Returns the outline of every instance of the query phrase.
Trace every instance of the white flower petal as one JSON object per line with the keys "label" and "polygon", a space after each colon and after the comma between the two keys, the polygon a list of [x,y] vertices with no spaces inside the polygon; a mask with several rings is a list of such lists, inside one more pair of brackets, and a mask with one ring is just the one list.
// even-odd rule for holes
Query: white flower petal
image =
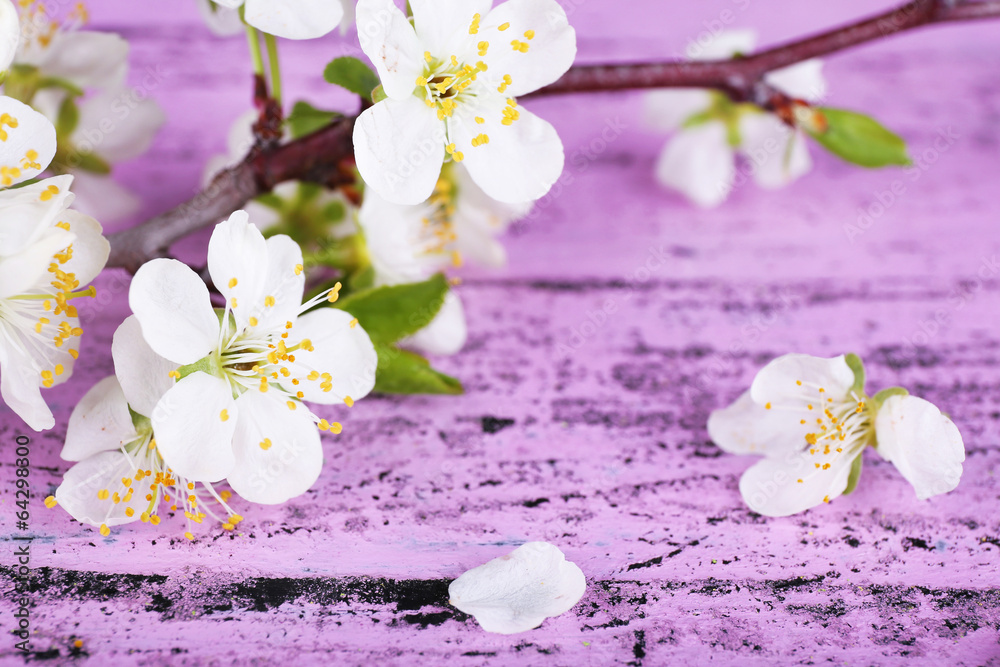
{"label": "white flower petal", "polygon": [[50,282],[48,269],[54,254],[68,247],[75,239],[75,235],[61,229],[53,229],[39,240],[14,255],[7,257],[0,257],[0,299],[22,294],[39,285],[46,285]]}
{"label": "white flower petal", "polygon": [[766,82],[793,97],[812,102],[819,102],[826,96],[827,90],[825,79],[822,75],[822,61],[818,59],[811,59],[791,66],[770,72],[764,76]]}
{"label": "white flower petal", "polygon": [[131,518],[125,514],[128,506],[125,502],[115,503],[109,498],[101,499],[98,494],[103,490],[119,488],[122,478],[131,478],[135,473],[135,464],[130,456],[118,450],[97,453],[71,467],[64,476],[63,481],[55,492],[55,497],[59,505],[78,521],[95,526],[105,525],[111,527],[132,522],[140,519],[141,514],[136,511]]}
{"label": "white flower petal", "polygon": [[217,5],[209,0],[197,0],[199,10],[206,24],[213,33],[219,36],[233,36],[244,32],[244,25],[237,11],[221,4]]}
{"label": "white flower petal", "polygon": [[[508,108],[506,99],[498,95],[491,95],[479,99],[475,107],[468,108],[454,118],[449,125],[450,138],[464,154],[463,164],[477,185],[489,196],[499,201],[514,203],[538,199],[546,194],[561,175],[564,164],[564,155],[562,142],[552,125],[522,107],[516,107],[520,117],[510,125],[502,125],[503,109]],[[472,140],[482,134],[488,135],[489,142],[473,147]],[[474,117],[481,117],[486,122],[478,123]]]}
{"label": "white flower petal", "polygon": [[0,180],[0,185],[7,187],[36,177],[47,168],[55,155],[56,147],[56,135],[54,126],[45,116],[19,101],[10,97],[0,96],[0,115],[8,115],[13,121],[3,124],[0,145],[0,168],[4,169],[4,175]]}
{"label": "white flower petal", "polygon": [[713,442],[725,451],[735,454],[756,454],[772,457],[783,457],[801,451],[807,444],[805,437],[814,427],[814,423],[801,424],[801,415],[783,410],[768,410],[753,401],[749,390],[742,394],[731,406],[711,412],[706,428]]}
{"label": "white flower petal", "polygon": [[823,358],[802,354],[787,354],[771,361],[756,375],[750,390],[754,401],[759,405],[793,403],[801,402],[810,397],[820,398],[813,385],[817,385],[824,390],[824,395],[835,400],[841,400],[847,397],[854,382],[854,375],[843,355],[832,358]]}
{"label": "white flower petal", "polygon": [[[493,9],[481,22],[478,35],[469,40],[470,46],[477,46],[480,41],[486,41],[490,45],[486,55],[481,58],[489,66],[488,77],[495,91],[504,75],[511,75],[512,82],[504,93],[513,97],[526,94],[558,80],[572,65],[577,53],[576,33],[569,23],[564,10],[555,0],[507,0]],[[511,45],[514,41],[528,44],[527,52],[516,49]],[[478,51],[465,53],[466,61],[477,62]],[[501,31],[500,26],[509,26]]]}
{"label": "white flower petal", "polygon": [[240,416],[233,441],[235,464],[227,479],[234,491],[247,500],[263,504],[280,504],[307,491],[319,477],[323,461],[323,454],[318,431],[308,410],[299,403],[294,411],[272,395],[251,390],[244,393],[237,401]]}
{"label": "white flower petal", "polygon": [[749,168],[757,184],[766,188],[780,188],[795,180],[809,171],[812,165],[805,138],[800,132],[794,132],[774,115],[766,113],[750,113],[742,116],[740,120],[740,130],[742,141],[740,150],[751,164]]}
{"label": "white flower petal", "polygon": [[11,0],[3,0],[0,4],[0,71],[7,71],[15,57],[20,39],[20,24],[17,12]]}
{"label": "white flower petal", "polygon": [[656,177],[661,184],[679,191],[701,207],[716,207],[728,197],[735,175],[734,152],[729,144],[726,128],[722,123],[711,121],[680,131],[667,145],[656,164]]}
{"label": "white flower petal", "polygon": [[283,38],[299,40],[318,38],[334,30],[339,24],[344,15],[344,10],[341,0],[245,0],[245,20],[251,25],[267,33]]}
{"label": "white flower petal", "polygon": [[653,91],[644,95],[644,116],[646,124],[653,129],[664,131],[672,131],[680,128],[685,121],[695,114],[705,111],[711,103],[711,96],[708,91],[701,89],[670,89]]}
{"label": "white flower petal", "polygon": [[41,380],[39,374],[28,359],[15,350],[11,350],[7,341],[0,337],[0,395],[5,403],[30,427],[38,432],[50,429],[54,426],[54,418],[50,410],[41,396],[40,386]]}
{"label": "white flower petal", "polygon": [[156,354],[144,339],[138,319],[132,314],[118,328],[113,336],[112,351],[116,375],[125,399],[130,407],[137,413],[146,417],[151,416],[159,400],[174,384],[174,379],[168,374],[178,368],[176,364]]}
{"label": "white flower petal", "polygon": [[[298,388],[304,393],[304,400],[322,404],[340,403],[348,396],[355,400],[365,397],[373,388],[378,359],[371,340],[360,324],[350,325],[354,318],[347,312],[333,308],[322,308],[300,317],[294,328],[296,335],[311,340],[314,351],[299,350],[295,352],[296,361],[291,366],[292,376],[300,379],[301,383]],[[330,374],[330,391],[322,391],[323,378],[313,381],[305,379],[313,371]]]}
{"label": "white flower petal", "polygon": [[233,450],[233,437],[239,417],[228,381],[199,371],[180,380],[164,395],[154,410],[151,419],[158,449],[166,464],[177,474],[194,482],[216,482],[226,477],[235,465]]}
{"label": "white flower petal", "polygon": [[776,517],[789,516],[830,501],[841,495],[846,488],[853,459],[862,454],[853,446],[836,457],[812,455],[809,450],[779,458],[766,458],[759,461],[746,471],[741,478],[739,487],[744,500],[750,509],[762,515]]}
{"label": "white flower petal", "polygon": [[896,395],[888,398],[881,407],[875,421],[877,452],[885,459],[892,462],[907,481],[913,485],[918,498],[922,500],[956,489],[962,475],[965,452],[962,437],[954,423],[935,406],[924,399],[907,395]]}
{"label": "white flower petal", "polygon": [[453,355],[460,351],[467,339],[467,325],[462,302],[453,291],[449,291],[440,310],[430,323],[402,342],[402,344],[428,354],[443,355]]}
{"label": "white flower petal", "polygon": [[[302,303],[305,281],[305,272],[296,268],[302,266],[303,259],[301,249],[291,238],[285,235],[276,235],[266,240],[267,272],[263,285],[267,288],[262,293],[263,301],[258,301],[258,308],[253,312],[258,320],[258,326],[265,329],[283,326],[288,321],[295,322]],[[273,297],[275,305],[267,306],[268,296]]]}
{"label": "white flower petal", "polygon": [[73,205],[76,210],[104,221],[119,221],[136,214],[142,206],[142,200],[133,192],[116,181],[113,176],[98,174],[81,170],[73,170],[73,192],[75,196]]}
{"label": "white flower petal", "polygon": [[186,265],[176,260],[162,258],[153,260],[140,267],[132,281],[129,294],[129,305],[142,326],[143,336],[156,353],[179,364],[190,364],[204,357],[217,347],[220,329],[219,319],[211,306],[207,287],[200,277]]}
{"label": "white flower petal", "polygon": [[82,88],[107,88],[119,85],[124,81],[127,72],[129,43],[116,33],[78,30],[59,30],[53,36],[49,46],[41,52],[41,57],[35,63],[46,75],[65,79]]}
{"label": "white flower petal", "polygon": [[481,19],[487,15],[491,8],[492,0],[410,0],[409,4],[413,13],[414,25],[419,40],[426,50],[441,57],[456,53],[461,44],[470,40],[470,28],[474,15],[478,13]]}
{"label": "white flower petal", "polygon": [[511,634],[528,631],[539,626],[547,618],[559,615],[571,609],[582,597],[586,588],[585,577],[579,567],[565,559],[564,554],[554,545],[543,542],[530,542],[519,547],[510,553],[467,571],[449,585],[450,603],[461,611],[474,616],[485,631],[503,634]]}
{"label": "white flower petal", "polygon": [[60,267],[63,271],[74,274],[76,280],[83,286],[89,284],[105,267],[110,251],[110,244],[102,234],[103,230],[101,224],[91,217],[82,213],[72,210],[66,210],[60,214],[59,221],[69,226],[69,232],[75,235],[72,245],[72,255],[67,262],[63,263]]}
{"label": "white flower petal", "polygon": [[69,189],[74,177],[67,175],[47,179],[25,186],[0,191],[0,257],[10,256],[19,252],[52,231],[58,217],[73,201],[73,195]]}
{"label": "white flower petal", "polygon": [[216,225],[210,240],[208,250],[208,269],[216,288],[225,298],[236,319],[239,328],[244,328],[250,316],[260,307],[264,300],[264,289],[268,259],[267,244],[260,230],[249,222],[248,214],[243,210],[233,212],[228,219]]}
{"label": "white flower petal", "polygon": [[400,205],[389,202],[373,190],[367,190],[358,215],[358,222],[364,233],[368,251],[380,285],[414,282],[426,279],[435,270],[450,262],[448,255],[427,253],[421,245],[421,234],[427,229],[424,220],[434,215],[430,205]]}
{"label": "white flower petal", "polygon": [[444,141],[444,124],[437,119],[436,112],[415,96],[410,95],[401,100],[386,99],[365,110],[357,120],[353,135],[357,167],[365,182],[390,202],[401,204],[419,204],[430,196],[438,179],[445,154]]}
{"label": "white flower petal", "polygon": [[403,99],[412,96],[416,79],[422,74],[425,64],[423,48],[407,18],[391,0],[359,0],[356,9],[358,35],[362,49],[375,66],[385,93],[391,98]]}
{"label": "white flower petal", "polygon": [[95,153],[108,162],[115,163],[140,156],[148,150],[156,134],[166,120],[165,114],[155,100],[149,98],[138,100],[133,90],[123,87],[101,92],[86,99],[79,107],[79,123],[73,134],[73,143],[77,149]]}
{"label": "white flower petal", "polygon": [[118,450],[122,445],[132,441],[138,437],[135,430],[124,394],[115,376],[109,376],[94,385],[81,399],[71,414],[67,428],[65,443],[61,455],[64,460],[79,461],[104,451]]}
{"label": "white flower petal", "polygon": [[756,32],[752,29],[735,29],[725,31],[709,36],[704,40],[693,41],[686,47],[686,55],[693,60],[722,60],[731,58],[737,54],[750,55],[753,51],[757,40]]}

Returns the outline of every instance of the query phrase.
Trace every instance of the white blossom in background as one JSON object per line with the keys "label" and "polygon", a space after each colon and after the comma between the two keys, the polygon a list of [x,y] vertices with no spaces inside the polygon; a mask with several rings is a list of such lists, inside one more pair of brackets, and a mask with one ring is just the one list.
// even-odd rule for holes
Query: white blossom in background
{"label": "white blossom in background", "polygon": [[[737,178],[736,157],[742,154],[748,161],[748,169],[759,186],[767,188],[779,188],[795,180],[810,170],[812,165],[804,133],[790,128],[775,115],[748,104],[734,104],[723,93],[699,89],[657,90],[646,95],[646,115],[648,124],[657,130],[677,132],[661,153],[656,166],[656,178],[666,187],[680,191],[696,204],[705,207],[717,206],[727,198]],[[767,74],[764,81],[795,98],[816,102],[825,97],[826,87],[821,72],[821,60],[810,60]],[[718,60],[752,52],[757,37],[752,30],[735,30],[722,33],[706,46],[695,44],[689,46],[688,53],[694,60]]]}
{"label": "white blossom in background", "polygon": [[853,465],[866,447],[872,444],[883,458],[892,461],[923,499],[955,489],[961,476],[964,446],[956,426],[928,401],[912,396],[893,395],[880,404],[857,389],[854,372],[843,355],[828,359],[790,353],[772,361],[756,375],[750,389],[727,408],[713,411],[708,421],[709,436],[724,451],[739,454],[757,454],[766,457],[747,470],[740,480],[740,492],[750,509],[766,516],[788,516],[833,500],[846,491]]}
{"label": "white blossom in background", "polygon": [[[148,150],[158,132],[166,121],[165,113],[156,101],[149,98],[137,99],[131,89],[123,86],[89,95],[79,103],[79,121],[71,134],[60,138],[60,153],[63,161],[56,168],[74,176],[75,205],[79,210],[106,220],[120,220],[138,212],[142,201],[132,192],[114,180],[109,171],[117,164],[140,156]],[[47,107],[53,100],[61,104],[63,100],[45,96],[35,100],[35,106],[53,120],[58,119],[59,107]]]}
{"label": "white blossom in background", "polygon": [[94,219],[68,208],[74,199],[69,189],[73,177],[59,176],[15,189],[0,191],[0,389],[4,402],[32,428],[38,431],[53,428],[55,419],[41,395],[41,389],[63,384],[72,374],[82,332],[74,299],[97,294],[94,287],[83,289],[104,267],[110,250],[107,240],[103,238],[101,225]]}
{"label": "white blossom in background", "polygon": [[193,270],[176,260],[158,259],[143,265],[133,278],[128,300],[150,348],[178,366],[174,376],[178,381],[158,403],[151,418],[159,452],[174,473],[194,482],[215,482],[225,478],[236,492],[253,503],[276,504],[305,492],[319,476],[323,458],[318,429],[337,433],[341,425],[316,417],[303,402],[350,405],[373,389],[377,356],[368,336],[351,314],[330,307],[306,311],[336,298],[335,290],[302,304],[305,276],[300,247],[284,234],[266,240],[243,211],[238,211],[214,230],[208,249],[208,268],[216,287],[227,300],[224,310],[213,310],[206,285]]}
{"label": "white blossom in background", "polygon": [[449,603],[461,611],[473,616],[485,631],[502,634],[513,634],[528,631],[541,625],[544,620],[568,612],[582,597],[586,588],[585,576],[577,565],[567,560],[559,548],[547,542],[529,542],[505,555],[467,571],[449,585]]}
{"label": "white blossom in background", "polygon": [[6,71],[14,60],[20,40],[20,21],[15,7],[11,0],[0,0],[0,72]]}
{"label": "white blossom in background", "polygon": [[[165,120],[165,115],[157,103],[148,97],[149,90],[134,91],[126,86],[129,44],[117,34],[79,29],[88,21],[86,10],[78,3],[63,20],[55,20],[40,1],[22,4],[21,29],[25,37],[21,42],[15,61],[18,66],[35,70],[30,76],[13,76],[5,85],[10,94],[16,95],[49,118],[57,126],[59,147],[50,172],[75,175],[76,207],[81,211],[107,221],[125,218],[139,210],[140,201],[133,193],[116,182],[109,174],[116,163],[136,157],[146,151]],[[64,104],[75,106],[76,114],[63,114]],[[76,116],[77,120],[69,127],[63,126],[64,119]]]}
{"label": "white blossom in background", "polygon": [[321,37],[333,31],[343,20],[345,12],[342,0],[215,0],[223,8],[236,9],[244,7],[244,20],[250,25],[266,33],[289,39],[301,40]]}
{"label": "white blossom in background", "polygon": [[[8,187],[38,176],[49,166],[57,151],[57,138],[54,126],[45,116],[19,101],[10,97],[0,96],[0,187]],[[4,252],[3,238],[0,236],[0,253]]]}
{"label": "white blossom in background", "polygon": [[116,375],[105,378],[88,391],[75,408],[69,420],[62,458],[77,463],[68,470],[54,496],[45,499],[48,508],[58,504],[77,520],[99,528],[102,535],[107,537],[112,527],[138,521],[159,525],[163,509],[185,514],[188,526],[185,536],[192,540],[191,523],[200,524],[209,516],[230,531],[243,519],[226,504],[231,494],[226,490],[217,491],[210,483],[195,484],[173,473],[160,455],[150,419],[159,400],[175,383],[170,373],[176,365],[154,353],[145,342],[138,321],[131,315],[115,332],[112,349]]}
{"label": "white blossom in background", "polygon": [[[526,213],[532,203],[511,205],[492,200],[472,180],[463,166],[452,163],[444,167],[430,199],[422,205],[410,206],[390,203],[373,190],[367,190],[358,217],[375,274],[376,285],[392,285],[421,281],[446,268],[461,266],[466,259],[488,266],[501,266],[506,260],[504,248],[494,237],[503,232],[510,221]],[[430,323],[402,343],[426,353],[447,355],[457,353],[466,342],[467,326],[461,301],[453,291],[449,291],[442,308]]]}
{"label": "white blossom in background", "polygon": [[[36,67],[40,77],[63,81],[80,90],[113,88],[123,85],[128,69],[129,42],[117,34],[79,29],[89,18],[81,3],[76,5],[64,20],[58,21],[50,16],[43,3],[36,1],[23,4],[20,17],[23,36],[15,58],[15,64]],[[43,89],[47,91],[60,92],[56,89]]]}
{"label": "white blossom in background", "polygon": [[357,6],[357,27],[362,48],[376,67],[386,98],[363,112],[354,127],[354,146],[358,169],[366,183],[391,203],[417,205],[431,196],[445,160],[463,162],[476,184],[491,198],[504,202],[531,201],[545,195],[561,174],[564,162],[563,146],[553,126],[518,105],[516,98],[553,82],[569,69],[576,55],[576,37],[563,9],[553,0],[509,0],[491,9],[491,0],[412,0],[413,23],[389,0],[360,0]]}

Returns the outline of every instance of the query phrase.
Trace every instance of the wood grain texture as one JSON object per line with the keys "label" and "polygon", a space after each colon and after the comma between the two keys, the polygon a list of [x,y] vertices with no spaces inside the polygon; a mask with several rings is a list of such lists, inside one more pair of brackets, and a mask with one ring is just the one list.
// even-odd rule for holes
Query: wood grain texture
{"label": "wood grain texture", "polygon": [[[778,193],[741,186],[719,210],[700,211],[656,187],[651,168],[664,139],[643,127],[640,95],[534,100],[530,108],[558,126],[569,160],[562,184],[507,236],[511,265],[501,272],[468,271],[459,290],[470,319],[470,342],[461,354],[438,362],[469,388],[465,397],[368,398],[351,409],[323,410],[346,425],[342,436],[325,440],[325,471],[309,493],[281,507],[239,506],[247,519],[233,535],[207,529],[189,544],[178,519],[117,529],[107,538],[33,502],[34,660],[120,665],[300,664],[609,665],[717,664],[1000,665],[1000,484],[1000,273],[996,177],[1000,163],[1000,57],[993,25],[928,30],[839,56],[828,64],[832,105],[869,110],[909,139],[919,166],[914,172],[853,170],[814,150],[814,173]],[[733,400],[767,361],[790,350],[826,355],[855,351],[867,361],[870,389],[902,384],[948,411],[965,436],[968,456],[962,483],[953,493],[922,503],[893,467],[869,455],[857,492],[794,518],[765,520],[744,508],[736,483],[752,459],[723,454],[709,442],[704,426],[709,411]],[[133,81],[160,63],[163,81],[151,91],[172,117],[150,153],[119,172],[156,213],[192,195],[205,157],[223,149],[223,129],[249,101],[244,42],[213,40],[196,22],[192,7],[135,9],[111,0],[94,8],[97,22],[126,31],[133,44]],[[768,44],[872,10],[860,1],[798,13],[798,3],[715,3],[675,8],[644,0],[635,14],[592,0],[568,4],[581,36],[581,60],[630,59],[678,51],[727,8],[745,25],[760,26]],[[572,611],[525,635],[492,636],[446,603],[448,581],[529,539],[557,543],[588,577],[588,593]],[[58,456],[71,408],[92,383],[111,372],[110,336],[127,313],[125,274],[109,271],[97,281],[103,297],[80,308],[87,330],[75,381],[48,392],[58,426],[48,434],[31,434],[7,408],[0,406],[0,442],[7,453],[19,434],[32,438],[32,489],[39,499],[54,490],[67,466]],[[290,99],[309,94],[330,105],[344,99],[323,88],[314,62],[348,51],[335,40],[286,45]],[[14,456],[0,455],[0,506],[11,554]],[[11,555],[0,563],[5,628],[10,618],[14,571]],[[204,259],[204,237],[181,244],[185,257]],[[844,226],[859,225],[859,208],[873,216],[870,226],[851,240]],[[879,215],[872,212],[896,180],[904,189]],[[0,664],[22,664],[9,639],[0,649]]]}

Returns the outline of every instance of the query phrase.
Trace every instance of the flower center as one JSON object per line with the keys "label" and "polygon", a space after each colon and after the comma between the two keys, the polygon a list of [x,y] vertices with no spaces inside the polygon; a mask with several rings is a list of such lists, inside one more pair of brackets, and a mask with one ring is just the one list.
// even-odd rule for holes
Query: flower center
{"label": "flower center", "polygon": [[[132,473],[108,484],[96,491],[96,499],[106,503],[107,510],[99,531],[103,537],[111,534],[106,522],[113,514],[117,514],[119,505],[124,505],[124,516],[134,518],[138,512],[140,521],[158,525],[161,520],[160,512],[163,505],[167,505],[172,513],[183,512],[187,522],[186,539],[194,540],[191,523],[202,524],[205,518],[210,517],[221,524],[224,530],[231,531],[244,519],[226,503],[232,495],[228,490],[216,491],[210,483],[196,484],[174,474],[166,465],[158,450],[147,420],[140,418],[146,422],[146,428],[139,428],[139,437],[121,447],[121,454],[127,458]],[[49,495],[44,504],[50,508],[56,506],[56,499]],[[224,517],[220,516],[213,504],[224,509]]]}
{"label": "flower center", "polygon": [[[487,72],[489,66],[480,59],[473,65],[463,62],[454,54],[444,58],[435,57],[429,51],[424,53],[425,66],[423,74],[416,79],[414,94],[424,100],[428,107],[435,109],[439,120],[448,122],[462,104],[475,104],[476,98],[484,94],[493,94],[479,78],[479,74]],[[520,116],[516,100],[510,97],[502,111],[500,121],[503,126],[511,126]],[[528,53],[535,35],[535,30],[528,30],[523,33],[524,40],[514,38],[510,43],[511,48],[517,53]],[[513,83],[513,77],[507,73],[499,76],[496,92],[502,95]],[[457,149],[455,142],[449,139],[446,148],[448,154],[454,161],[461,162],[465,157],[463,152]],[[471,139],[472,148],[490,144],[489,134],[481,132]],[[468,30],[470,37],[479,35],[481,15],[477,13],[473,17]],[[481,38],[476,44],[476,52],[479,57],[485,57],[490,49],[490,42]],[[504,33],[511,27],[509,22],[496,27],[497,32]],[[474,116],[474,122],[483,126],[487,120],[481,116]]]}
{"label": "flower center", "polygon": [[[79,350],[66,346],[70,340],[81,337],[84,331],[79,325],[77,308],[69,302],[80,297],[95,297],[97,293],[94,285],[79,291],[80,284],[74,273],[64,271],[61,267],[73,258],[73,247],[71,243],[67,248],[55,254],[48,268],[52,278],[49,286],[33,289],[27,293],[10,297],[0,302],[0,322],[10,325],[11,331],[5,331],[5,336],[24,357],[30,360],[41,377],[42,385],[47,388],[52,387],[56,377],[62,375],[66,369],[57,360],[59,348],[67,347],[68,354],[74,359],[78,358]],[[54,185],[41,194],[50,198],[59,191]],[[56,226],[69,231],[69,223],[59,222]]]}
{"label": "flower center", "polygon": [[[804,436],[810,455],[814,457],[813,464],[815,469],[828,470],[839,457],[847,456],[853,460],[868,443],[873,434],[873,419],[865,396],[860,396],[853,390],[840,400],[831,398],[824,387],[796,379],[797,394],[802,398],[789,404],[779,405],[765,404],[767,410],[793,410],[799,418],[799,426],[811,424],[814,428]],[[798,479],[797,483],[803,483],[803,479]]]}

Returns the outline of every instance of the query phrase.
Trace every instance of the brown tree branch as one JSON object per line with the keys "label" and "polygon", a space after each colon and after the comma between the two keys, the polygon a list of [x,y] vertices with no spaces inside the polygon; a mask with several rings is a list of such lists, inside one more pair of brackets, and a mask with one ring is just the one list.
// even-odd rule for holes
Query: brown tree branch
{"label": "brown tree branch", "polygon": [[[1000,17],[1000,0],[913,0],[886,13],[746,57],[722,61],[653,63],[573,67],[556,83],[538,91],[531,96],[654,88],[681,87],[713,88],[725,92],[736,101],[748,101],[773,110],[788,106],[789,98],[764,83],[764,76],[770,71],[929,24]],[[147,260],[165,255],[172,243],[197,230],[220,221],[254,197],[270,191],[277,184],[287,180],[305,180],[334,187],[351,183],[352,137],[354,118],[340,118],[313,134],[280,146],[262,142],[239,164],[218,174],[207,188],[191,200],[136,227],[110,236],[111,254],[107,266],[124,268],[134,273]]]}

